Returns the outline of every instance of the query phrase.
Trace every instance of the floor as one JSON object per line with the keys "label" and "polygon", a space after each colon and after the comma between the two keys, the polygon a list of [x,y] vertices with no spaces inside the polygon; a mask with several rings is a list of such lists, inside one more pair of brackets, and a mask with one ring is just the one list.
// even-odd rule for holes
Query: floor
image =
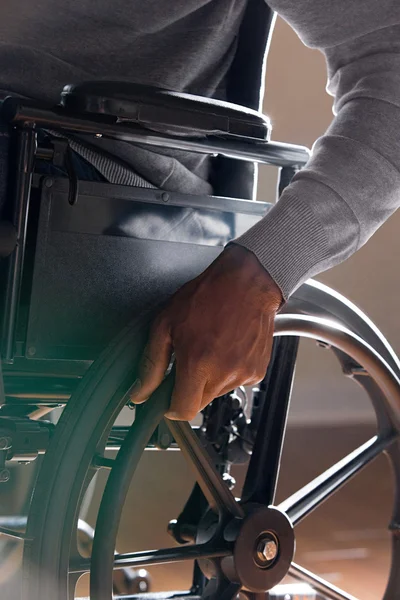
{"label": "floor", "polygon": [[[362,600],[377,600],[382,598],[390,563],[390,539],[387,529],[392,510],[393,494],[390,466],[385,456],[381,456],[370,465],[296,528],[297,540],[296,562],[316,573]],[[289,432],[285,449],[278,496],[278,500],[284,498],[374,435],[374,430],[367,428],[342,428],[317,430],[296,429]]]}
{"label": "floor", "polygon": [[[390,468],[385,456],[381,456],[301,524],[296,530],[297,540],[296,562],[320,575],[362,600],[378,600],[382,597],[389,568],[390,548],[387,526],[389,522],[393,495]],[[189,493],[193,482],[189,467],[178,452],[165,453],[147,452],[132,485],[124,511],[118,539],[118,550],[122,552],[164,547],[174,545],[165,528],[170,518],[176,517]],[[288,432],[285,445],[277,499],[282,500],[375,434],[370,426],[355,427],[317,428],[290,428]],[[152,568],[153,589],[186,589],[190,584],[191,564],[171,564]],[[80,593],[84,595],[85,583],[81,582]],[[239,470],[236,474],[239,483],[243,474]]]}

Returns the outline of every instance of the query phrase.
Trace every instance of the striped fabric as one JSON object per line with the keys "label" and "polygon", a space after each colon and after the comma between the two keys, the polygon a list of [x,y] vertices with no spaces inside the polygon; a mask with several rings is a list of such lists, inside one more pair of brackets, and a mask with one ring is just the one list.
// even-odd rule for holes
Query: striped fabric
{"label": "striped fabric", "polygon": [[115,184],[135,187],[155,189],[155,186],[128,168],[109,157],[100,153],[97,149],[95,150],[78,142],[75,138],[68,136],[62,135],[54,131],[47,132],[56,137],[61,137],[69,141],[71,149],[78,154],[97,169],[102,176],[110,183]]}

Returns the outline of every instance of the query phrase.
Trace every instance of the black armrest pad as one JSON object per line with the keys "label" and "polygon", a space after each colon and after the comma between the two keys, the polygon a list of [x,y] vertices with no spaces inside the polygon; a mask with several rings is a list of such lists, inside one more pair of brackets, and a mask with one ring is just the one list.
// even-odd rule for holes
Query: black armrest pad
{"label": "black armrest pad", "polygon": [[67,110],[80,113],[101,114],[136,123],[146,128],[177,132],[188,135],[215,135],[221,137],[237,137],[251,141],[268,141],[270,136],[270,120],[256,111],[223,101],[137,84],[124,82],[101,82],[88,82],[66,86],[62,92],[61,103]]}

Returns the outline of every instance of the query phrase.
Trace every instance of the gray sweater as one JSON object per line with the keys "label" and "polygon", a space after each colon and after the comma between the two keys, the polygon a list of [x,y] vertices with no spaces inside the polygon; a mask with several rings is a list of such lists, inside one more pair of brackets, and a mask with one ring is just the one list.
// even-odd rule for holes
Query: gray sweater
{"label": "gray sweater", "polygon": [[[355,252],[400,205],[400,0],[272,0],[267,3],[295,29],[305,44],[325,52],[328,69],[328,90],[334,97],[335,119],[326,133],[314,146],[313,155],[306,168],[298,174],[269,214],[237,241],[255,253],[287,297],[306,279],[339,263]],[[223,98],[225,78],[234,56],[236,38],[247,0],[148,0],[144,2],[137,0],[70,0],[60,3],[55,0],[19,0],[17,9],[15,0],[2,0],[0,7],[0,91],[56,101],[64,83],[95,79],[121,79]],[[165,151],[162,155],[126,144],[97,140],[98,147],[113,154],[121,167],[132,169],[152,185],[190,193],[210,193],[209,162],[200,156]]]}

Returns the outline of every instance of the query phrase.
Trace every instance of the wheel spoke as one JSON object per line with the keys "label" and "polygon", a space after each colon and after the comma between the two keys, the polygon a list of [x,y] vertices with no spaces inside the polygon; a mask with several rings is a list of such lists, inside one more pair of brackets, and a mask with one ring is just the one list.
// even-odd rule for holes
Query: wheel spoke
{"label": "wheel spoke", "polygon": [[241,595],[245,600],[269,600],[270,596],[268,592],[251,592],[243,591],[242,590]]}
{"label": "wheel spoke", "polygon": [[112,469],[115,463],[115,460],[100,455],[96,455],[94,458],[92,463],[93,467],[98,469],[103,468],[108,470]]}
{"label": "wheel spoke", "polygon": [[[137,593],[130,595],[125,595],[127,594],[119,595],[113,595],[113,600],[140,600],[141,598],[145,598],[145,600],[193,600],[193,595],[189,589],[188,591],[176,592],[172,594],[170,591],[164,593],[156,592],[153,594],[146,592],[144,596],[143,595],[138,597]],[[75,600],[90,600],[90,598],[78,598]],[[195,597],[198,598],[198,596]]]}
{"label": "wheel spoke", "polygon": [[17,539],[23,541],[28,540],[25,534],[27,523],[27,516],[17,517],[13,516],[9,517],[4,517],[4,516],[0,518],[0,534],[10,538]]}
{"label": "wheel spoke", "polygon": [[202,445],[200,439],[192,429],[189,423],[167,420],[168,426],[173,436],[187,459],[192,466],[196,474],[196,479],[212,509],[221,513],[227,513],[237,517],[244,517],[244,512],[242,508],[235,499],[213,463],[207,451]]}
{"label": "wheel spoke", "polygon": [[350,595],[304,568],[294,563],[292,563],[288,574],[297,580],[310,584],[313,587],[315,591],[322,595],[327,600],[357,600],[354,596]]}
{"label": "wheel spoke", "polygon": [[26,538],[24,534],[20,532],[4,527],[0,527],[0,535],[5,535],[3,536],[24,541]]}
{"label": "wheel spoke", "polygon": [[211,544],[200,544],[198,545],[176,547],[158,550],[116,555],[114,563],[114,567],[118,568],[131,567],[141,567],[172,562],[178,562],[196,559],[215,558],[228,556],[232,553],[230,549],[226,547],[217,547]]}
{"label": "wheel spoke", "polygon": [[[146,592],[144,596],[143,595],[138,597],[136,593],[132,595],[125,595],[127,594],[119,595],[113,595],[113,600],[141,600],[141,598],[145,598],[147,600],[193,600],[193,595],[190,590],[188,591],[180,592],[171,594],[171,592],[165,592],[165,594],[161,594],[157,592],[153,595]],[[90,598],[78,598],[75,600],[90,600]],[[198,598],[198,596],[195,597]]]}
{"label": "wheel spoke", "polygon": [[325,501],[377,456],[391,445],[397,438],[396,434],[382,438],[374,437],[305,486],[287,499],[278,506],[279,510],[286,513],[290,519],[293,525],[297,524]]}
{"label": "wheel spoke", "polygon": [[[119,450],[125,438],[129,431],[129,427],[114,426],[112,429],[108,438],[105,450]],[[150,440],[149,444],[147,445],[146,450],[157,450],[161,449],[155,445],[153,440]],[[168,450],[180,450],[176,443],[173,442],[169,448],[168,446]],[[195,431],[200,428],[196,427],[192,427]]]}
{"label": "wheel spoke", "polygon": [[[231,555],[231,550],[226,546],[216,546],[209,543],[187,546],[179,546],[171,548],[138,552],[132,553],[116,554],[114,560],[114,569],[119,569],[131,567],[137,568],[160,564],[210,558],[219,558]],[[80,559],[71,563],[69,572],[82,574],[90,571],[91,559]]]}
{"label": "wheel spoke", "polygon": [[261,405],[258,417],[258,431],[246,477],[242,495],[242,502],[256,502],[267,506],[273,504],[285,431],[293,380],[299,340],[295,337],[287,337],[275,340],[272,359],[265,378],[260,386]]}

